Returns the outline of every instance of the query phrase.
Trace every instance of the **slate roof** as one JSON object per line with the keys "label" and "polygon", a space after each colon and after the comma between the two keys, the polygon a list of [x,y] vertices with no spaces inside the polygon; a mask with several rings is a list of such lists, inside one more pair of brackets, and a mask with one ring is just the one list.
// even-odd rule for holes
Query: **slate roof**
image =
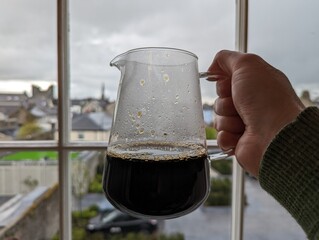
{"label": "slate roof", "polygon": [[83,131],[103,131],[110,130],[112,122],[112,117],[108,114],[104,112],[94,112],[90,113],[86,113],[75,115],[72,120],[72,130]]}

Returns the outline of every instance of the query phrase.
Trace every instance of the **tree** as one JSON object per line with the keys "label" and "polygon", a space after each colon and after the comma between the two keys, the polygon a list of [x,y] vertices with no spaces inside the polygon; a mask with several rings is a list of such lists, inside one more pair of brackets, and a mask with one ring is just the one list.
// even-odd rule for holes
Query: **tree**
{"label": "tree", "polygon": [[22,125],[18,131],[17,135],[17,139],[23,139],[25,140],[30,139],[34,139],[35,137],[43,132],[43,129],[35,122],[37,121],[29,121],[31,122],[27,122],[23,125]]}

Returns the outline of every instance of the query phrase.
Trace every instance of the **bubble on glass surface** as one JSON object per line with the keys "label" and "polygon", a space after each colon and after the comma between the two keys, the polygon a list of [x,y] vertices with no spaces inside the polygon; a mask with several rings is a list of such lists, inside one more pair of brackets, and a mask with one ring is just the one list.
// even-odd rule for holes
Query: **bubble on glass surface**
{"label": "bubble on glass surface", "polygon": [[131,116],[131,121],[133,122],[137,121],[136,120],[134,116]]}
{"label": "bubble on glass surface", "polygon": [[144,128],[140,128],[139,130],[139,134],[143,134],[144,132]]}
{"label": "bubble on glass surface", "polygon": [[151,136],[154,137],[155,135],[155,130],[151,130]]}
{"label": "bubble on glass surface", "polygon": [[163,74],[163,78],[164,82],[168,82],[170,79],[168,74]]}
{"label": "bubble on glass surface", "polygon": [[143,87],[145,84],[145,80],[143,79],[140,80],[140,85]]}

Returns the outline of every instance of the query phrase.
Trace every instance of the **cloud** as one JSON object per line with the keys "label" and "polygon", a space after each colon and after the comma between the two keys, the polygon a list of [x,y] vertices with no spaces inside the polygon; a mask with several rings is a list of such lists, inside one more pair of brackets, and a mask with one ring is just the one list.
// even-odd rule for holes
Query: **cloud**
{"label": "cloud", "polygon": [[[165,46],[186,49],[196,54],[199,58],[199,71],[206,71],[216,53],[222,49],[234,49],[235,41],[235,1],[206,0],[172,1],[166,0],[158,1],[138,0],[134,1],[88,0],[70,1],[70,25],[71,97],[100,97],[103,83],[106,88],[105,95],[115,100],[120,74],[118,70],[109,66],[109,62],[117,55],[133,48],[148,46]],[[296,86],[311,84],[318,87],[317,83],[319,56],[318,34],[319,24],[316,11],[319,7],[316,0],[301,1],[280,1],[271,0],[267,1],[250,1],[249,32],[249,49],[261,55],[268,61],[285,72]],[[56,10],[55,1],[29,0],[12,0],[0,2],[0,13],[2,20],[0,24],[0,87],[4,86],[5,82],[10,80],[55,82],[57,77],[56,52]],[[201,80],[203,100],[208,101],[216,97],[214,83]]]}
{"label": "cloud", "polygon": [[263,56],[268,61],[275,66],[286,73],[294,86],[306,85],[313,86],[317,83],[317,90],[319,87],[319,46],[318,42],[319,34],[319,21],[317,13],[317,9],[319,9],[319,2],[315,0],[301,1],[282,1],[270,0],[268,1],[251,1],[250,10],[249,49]]}

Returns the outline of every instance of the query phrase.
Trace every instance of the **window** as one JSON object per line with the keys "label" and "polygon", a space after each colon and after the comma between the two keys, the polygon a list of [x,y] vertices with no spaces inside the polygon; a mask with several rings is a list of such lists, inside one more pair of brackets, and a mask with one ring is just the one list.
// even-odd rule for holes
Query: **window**
{"label": "window", "polygon": [[84,139],[84,133],[80,132],[78,134],[78,139]]}
{"label": "window", "polygon": [[[306,106],[315,105],[319,95],[318,72],[319,49],[318,40],[318,35],[319,19],[317,16],[318,3],[314,1],[301,2],[297,1],[284,2],[266,1],[250,1],[249,28],[249,41],[248,50],[263,56],[269,62],[284,72],[290,80],[296,92]],[[270,196],[261,189],[256,182],[246,178],[245,188],[249,205],[245,208],[244,221],[244,239],[256,238],[256,236],[271,239],[307,239],[302,230],[284,209]],[[259,215],[257,205],[262,209],[269,209]],[[255,223],[262,224],[263,228],[257,228]]]}
{"label": "window", "polygon": [[[194,52],[199,58],[199,70],[206,71],[215,53],[221,49],[235,49],[259,53],[272,63],[287,72],[299,95],[306,89],[310,91],[310,97],[319,103],[318,68],[314,67],[319,55],[318,42],[318,22],[314,11],[318,8],[316,1],[304,3],[296,1],[280,3],[273,1],[251,1],[248,25],[246,12],[248,1],[240,0],[236,3],[227,1],[196,0],[188,1],[148,1],[132,2],[110,1],[58,0],[44,3],[40,0],[0,2],[0,12],[5,20],[0,23],[1,36],[0,41],[0,51],[4,57],[0,59],[0,124],[1,128],[0,141],[0,235],[12,219],[4,220],[3,216],[11,214],[7,207],[24,201],[26,212],[30,207],[30,199],[38,204],[32,221],[25,221],[34,224],[27,227],[33,229],[30,234],[43,234],[36,226],[46,226],[46,232],[52,237],[57,234],[63,239],[72,239],[72,217],[89,215],[98,208],[109,212],[103,193],[83,196],[91,188],[101,190],[101,175],[107,141],[120,73],[115,69],[108,66],[108,62],[117,55],[130,49],[145,46],[164,46],[181,48]],[[256,239],[261,238],[282,239],[289,233],[289,239],[304,239],[304,234],[283,211],[277,212],[278,207],[258,186],[257,182],[244,174],[240,167],[233,160],[232,191],[232,207],[204,208],[184,218],[184,228],[178,219],[166,220],[166,233],[183,232],[189,239],[196,239],[194,227],[200,221],[206,222],[198,232],[210,237],[214,234],[221,239]],[[210,107],[215,96],[214,84],[202,80],[201,88],[208,121],[212,120]],[[306,26],[295,20],[300,14],[305,8]],[[209,151],[218,151],[216,141],[208,140]],[[20,238],[25,233],[10,229],[5,233],[10,236],[18,233]],[[5,112],[10,107],[19,111]],[[32,153],[37,154],[36,161],[32,160]],[[97,205],[89,209],[92,201]],[[21,86],[25,90],[16,92]],[[266,208],[274,211],[266,213]],[[268,218],[276,219],[269,223]],[[301,65],[305,71],[299,71]],[[276,226],[275,222],[284,224]],[[309,50],[307,46],[314,46]],[[81,210],[89,208],[87,212]],[[55,211],[54,216],[50,209]]]}

